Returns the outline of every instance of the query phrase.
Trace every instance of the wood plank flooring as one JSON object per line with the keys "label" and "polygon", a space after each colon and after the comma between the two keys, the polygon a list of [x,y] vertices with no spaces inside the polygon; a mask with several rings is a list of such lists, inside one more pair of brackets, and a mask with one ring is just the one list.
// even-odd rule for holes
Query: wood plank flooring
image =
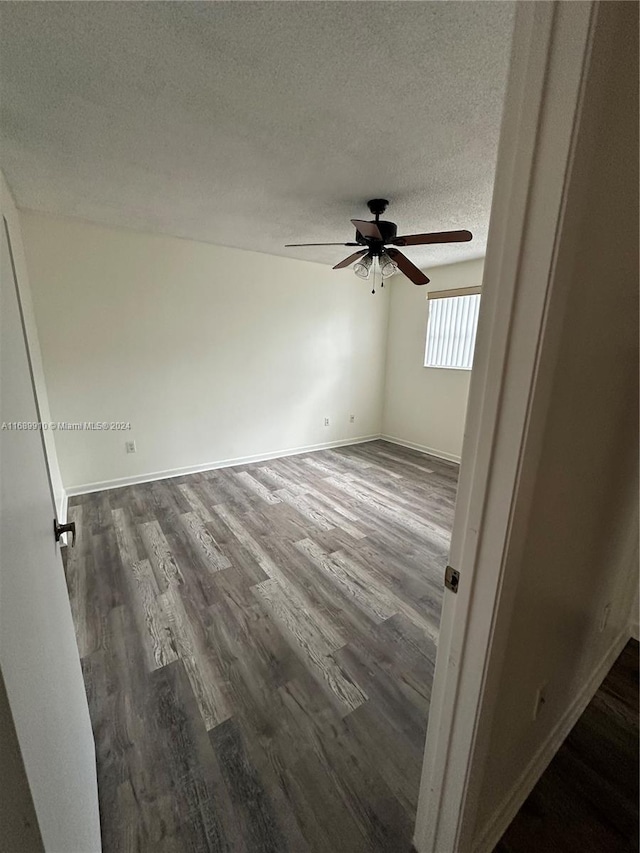
{"label": "wood plank flooring", "polygon": [[407,853],[411,846],[458,467],[381,441],[367,443],[107,491],[71,499],[69,514],[78,528],[77,547],[68,550],[66,572],[96,741],[104,853],[117,851],[261,853]]}
{"label": "wood plank flooring", "polygon": [[585,711],[527,799],[496,848],[494,853],[637,853],[639,844],[639,763],[638,698],[639,666],[637,641],[630,640]]}

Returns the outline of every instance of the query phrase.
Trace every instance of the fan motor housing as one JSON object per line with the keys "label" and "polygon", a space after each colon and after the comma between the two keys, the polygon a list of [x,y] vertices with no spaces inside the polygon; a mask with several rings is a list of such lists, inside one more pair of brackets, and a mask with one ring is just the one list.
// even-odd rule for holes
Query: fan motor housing
{"label": "fan motor housing", "polygon": [[[397,233],[397,227],[396,223],[388,221],[378,220],[379,221],[372,220],[372,222],[378,226],[383,238],[382,243],[387,242],[396,237]],[[356,230],[356,241],[365,245],[379,241],[373,241],[364,237],[360,232]]]}

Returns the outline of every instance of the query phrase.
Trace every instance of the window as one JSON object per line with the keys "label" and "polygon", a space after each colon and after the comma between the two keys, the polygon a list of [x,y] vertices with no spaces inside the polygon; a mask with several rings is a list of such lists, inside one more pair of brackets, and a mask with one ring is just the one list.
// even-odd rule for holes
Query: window
{"label": "window", "polygon": [[428,318],[425,360],[425,367],[432,367],[471,370],[475,345],[480,299],[480,288],[464,288],[455,290],[431,292],[428,296]]}

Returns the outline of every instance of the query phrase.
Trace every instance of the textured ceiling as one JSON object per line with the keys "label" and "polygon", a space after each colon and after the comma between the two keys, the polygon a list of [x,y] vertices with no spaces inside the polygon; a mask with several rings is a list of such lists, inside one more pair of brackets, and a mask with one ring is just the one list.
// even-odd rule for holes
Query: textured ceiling
{"label": "textured ceiling", "polygon": [[399,224],[399,233],[467,227],[475,233],[473,243],[406,250],[415,263],[428,266],[484,255],[513,13],[511,2],[192,2],[0,2],[1,165],[21,207],[326,263],[335,263],[348,253],[345,249],[283,249],[286,242],[352,240],[351,218],[370,218],[364,202],[381,195],[392,201],[386,216]]}

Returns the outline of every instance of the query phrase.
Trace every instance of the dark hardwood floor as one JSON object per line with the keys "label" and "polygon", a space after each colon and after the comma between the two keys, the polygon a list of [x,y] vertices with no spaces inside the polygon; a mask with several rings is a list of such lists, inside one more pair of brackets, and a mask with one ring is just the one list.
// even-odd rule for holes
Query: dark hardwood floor
{"label": "dark hardwood floor", "polygon": [[639,787],[638,681],[639,675],[638,642],[630,640],[594,697],[526,801],[496,848],[494,853],[638,853]]}
{"label": "dark hardwood floor", "polygon": [[66,570],[96,741],[104,851],[311,853],[407,853],[411,844],[458,467],[381,441],[127,487],[71,499],[70,514],[78,529],[78,545],[69,551]]}

